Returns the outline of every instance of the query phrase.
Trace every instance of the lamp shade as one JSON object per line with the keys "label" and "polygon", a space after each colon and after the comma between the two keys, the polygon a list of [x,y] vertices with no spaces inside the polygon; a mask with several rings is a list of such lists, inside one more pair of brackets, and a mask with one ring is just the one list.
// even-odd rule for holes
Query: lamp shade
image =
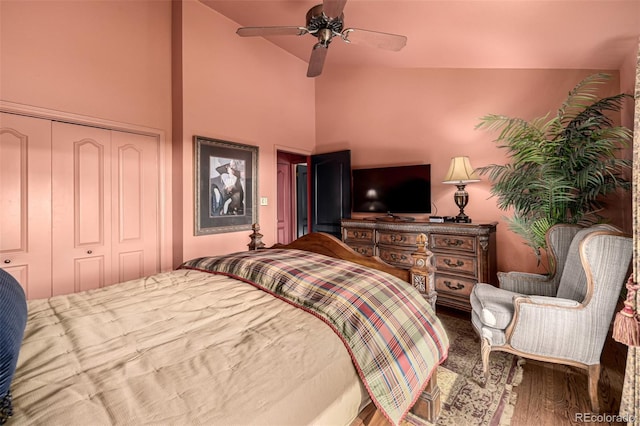
{"label": "lamp shade", "polygon": [[463,184],[480,181],[479,177],[475,172],[470,163],[469,157],[465,156],[458,157],[452,157],[449,169],[443,181],[446,184]]}

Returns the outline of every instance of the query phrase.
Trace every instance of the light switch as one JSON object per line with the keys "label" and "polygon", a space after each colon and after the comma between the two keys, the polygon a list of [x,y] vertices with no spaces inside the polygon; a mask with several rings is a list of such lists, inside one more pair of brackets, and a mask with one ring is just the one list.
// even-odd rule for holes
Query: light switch
{"label": "light switch", "polygon": [[266,197],[261,197],[260,200],[260,205],[263,206],[267,206],[268,204],[268,198]]}

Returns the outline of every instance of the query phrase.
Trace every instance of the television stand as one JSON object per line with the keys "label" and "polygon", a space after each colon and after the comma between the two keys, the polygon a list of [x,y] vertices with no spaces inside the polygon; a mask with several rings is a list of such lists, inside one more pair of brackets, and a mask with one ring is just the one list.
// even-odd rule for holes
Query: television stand
{"label": "television stand", "polygon": [[380,216],[375,218],[376,221],[395,222],[411,222],[415,220],[416,219],[412,217],[402,216],[395,215],[390,212],[389,212],[384,216]]}

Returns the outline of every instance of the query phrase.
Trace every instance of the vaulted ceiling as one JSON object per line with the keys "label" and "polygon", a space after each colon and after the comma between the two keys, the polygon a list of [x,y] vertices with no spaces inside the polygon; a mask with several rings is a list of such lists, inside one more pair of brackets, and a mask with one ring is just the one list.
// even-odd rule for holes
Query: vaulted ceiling
{"label": "vaulted ceiling", "polygon": [[[503,68],[526,69],[619,69],[626,58],[637,49],[640,38],[640,0],[390,0],[348,0],[344,9],[344,28],[358,28],[405,35],[408,39],[406,47],[397,53],[360,45],[350,45],[335,37],[329,48],[326,63],[336,65],[365,65],[410,68]],[[305,14],[321,0],[284,1],[280,0],[199,0],[241,26],[305,26]],[[274,36],[267,39],[302,60],[308,60],[315,38],[309,34],[301,36]]]}

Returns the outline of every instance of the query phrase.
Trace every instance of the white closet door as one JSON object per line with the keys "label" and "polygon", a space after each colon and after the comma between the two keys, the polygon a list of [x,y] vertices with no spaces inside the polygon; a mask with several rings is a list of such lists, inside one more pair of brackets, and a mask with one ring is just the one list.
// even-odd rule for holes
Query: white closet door
{"label": "white closet door", "polygon": [[159,272],[159,238],[158,201],[159,183],[158,144],[155,137],[112,131],[112,206],[112,248],[113,280],[117,283]]}
{"label": "white closet door", "polygon": [[111,131],[103,129],[57,122],[52,123],[52,170],[53,266],[53,295],[64,294],[102,287],[112,283],[111,222]]}
{"label": "white closet door", "polygon": [[51,278],[51,121],[6,113],[0,113],[0,266],[14,276],[23,287],[29,299],[50,297],[52,293]]}

